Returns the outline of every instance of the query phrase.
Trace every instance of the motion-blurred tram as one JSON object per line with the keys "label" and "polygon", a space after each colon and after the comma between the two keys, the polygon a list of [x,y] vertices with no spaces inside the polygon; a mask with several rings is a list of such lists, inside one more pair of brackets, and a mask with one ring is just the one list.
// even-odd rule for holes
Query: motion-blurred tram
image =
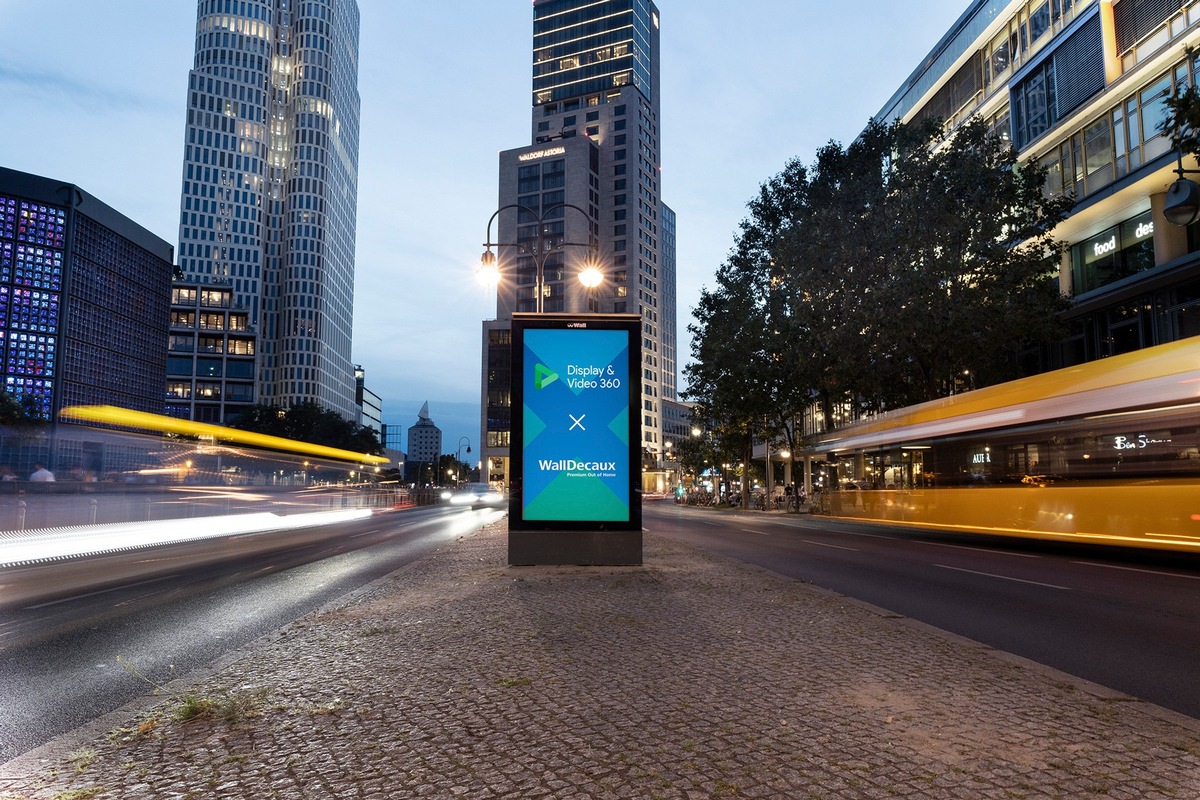
{"label": "motion-blurred tram", "polygon": [[817,455],[821,476],[813,510],[832,515],[900,524],[984,533],[1200,552],[1200,336],[896,410],[821,436],[809,452]]}

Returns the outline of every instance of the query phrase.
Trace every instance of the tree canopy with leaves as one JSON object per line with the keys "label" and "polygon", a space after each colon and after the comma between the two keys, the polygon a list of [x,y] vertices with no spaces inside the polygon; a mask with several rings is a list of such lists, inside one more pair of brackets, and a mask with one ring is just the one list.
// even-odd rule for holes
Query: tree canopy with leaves
{"label": "tree canopy with leaves", "polygon": [[1058,312],[1066,306],[1056,282],[1062,246],[1050,236],[1072,201],[1044,194],[1045,172],[1038,164],[1019,164],[1011,147],[979,121],[969,122],[947,140],[938,121],[884,124],[873,121],[848,148],[831,142],[820,150],[810,168],[795,160],[762,187],[713,288],[703,291],[692,332],[694,363],[686,367],[690,397],[727,424],[740,419],[739,437],[758,420],[777,432],[787,427],[769,420],[795,417],[800,409],[818,400],[828,427],[835,409],[849,404],[852,415],[895,408],[952,393],[968,374],[972,385],[985,385],[1018,376],[1020,353],[1055,338]]}
{"label": "tree canopy with leaves", "polygon": [[32,396],[19,399],[6,392],[0,391],[0,424],[15,427],[38,424],[45,421],[38,410],[36,401]]}

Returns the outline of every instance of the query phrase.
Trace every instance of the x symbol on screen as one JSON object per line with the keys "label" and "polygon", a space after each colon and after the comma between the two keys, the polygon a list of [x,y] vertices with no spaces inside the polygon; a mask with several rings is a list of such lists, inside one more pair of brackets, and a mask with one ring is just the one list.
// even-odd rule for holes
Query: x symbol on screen
{"label": "x symbol on screen", "polygon": [[582,430],[586,431],[586,429],[583,425],[582,422],[586,415],[584,414],[577,418],[568,412],[568,416],[572,419],[572,423],[568,430],[573,430],[577,427]]}

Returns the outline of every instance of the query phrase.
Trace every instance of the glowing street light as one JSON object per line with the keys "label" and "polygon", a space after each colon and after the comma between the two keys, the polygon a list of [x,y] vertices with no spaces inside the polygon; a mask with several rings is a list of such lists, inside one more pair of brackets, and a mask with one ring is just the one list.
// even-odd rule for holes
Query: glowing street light
{"label": "glowing street light", "polygon": [[[485,250],[476,276],[488,286],[497,286],[501,279],[497,256],[491,248],[511,247],[533,258],[536,269],[534,288],[535,313],[544,313],[544,300],[548,289],[545,278],[545,267],[549,254],[571,247],[588,247],[594,260],[597,245],[590,233],[592,222],[590,215],[580,207],[569,203],[558,203],[545,206],[539,212],[526,206],[514,203],[503,206],[492,215],[486,229]],[[524,242],[492,242],[491,237],[491,228],[499,214],[508,209],[514,209],[524,213],[525,217],[536,220],[536,237],[530,245]],[[563,216],[566,209],[573,209],[583,215],[588,220],[589,236],[587,242],[556,241],[554,235],[547,235],[547,220]],[[578,278],[585,287],[594,288],[603,281],[603,272],[593,265],[585,268]]]}

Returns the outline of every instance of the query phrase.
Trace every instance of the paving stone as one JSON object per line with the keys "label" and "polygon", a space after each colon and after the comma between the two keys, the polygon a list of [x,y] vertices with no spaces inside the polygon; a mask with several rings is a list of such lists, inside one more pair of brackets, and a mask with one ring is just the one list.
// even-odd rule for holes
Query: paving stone
{"label": "paving stone", "polygon": [[[710,800],[714,798],[998,798],[1195,798],[1200,796],[1200,723],[972,644],[823,591],[648,534],[643,568],[508,567],[503,523],[449,544],[433,555],[247,648],[216,671],[174,682],[156,706],[132,705],[116,728],[133,731],[153,716],[158,722],[141,735],[77,732],[0,767],[0,800],[218,798],[268,800],[419,798],[513,798]],[[172,715],[182,696],[221,697],[245,695],[252,710],[239,718],[178,721]],[[67,756],[86,747],[97,755],[80,770]]]}

